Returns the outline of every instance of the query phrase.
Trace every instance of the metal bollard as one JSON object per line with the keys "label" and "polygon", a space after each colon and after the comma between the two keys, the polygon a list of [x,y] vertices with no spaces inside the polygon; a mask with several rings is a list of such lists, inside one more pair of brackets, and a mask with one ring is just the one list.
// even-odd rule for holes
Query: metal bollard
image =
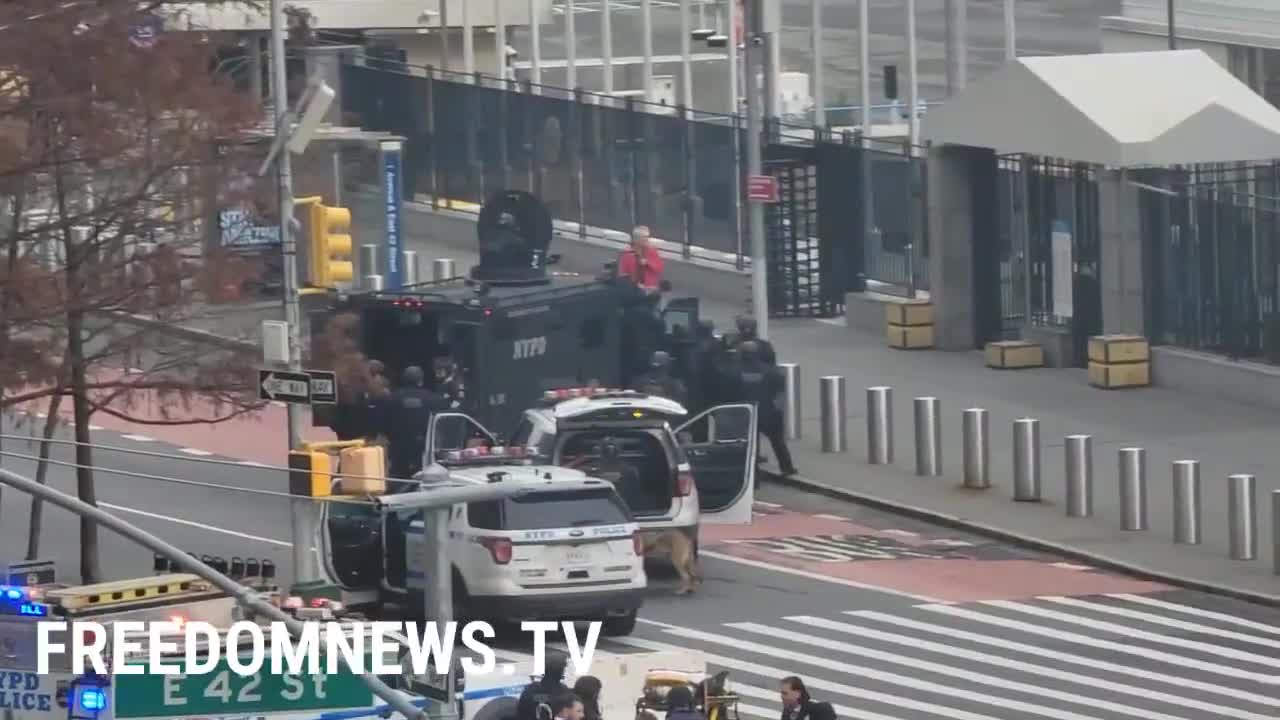
{"label": "metal bollard", "polygon": [[976,489],[990,488],[988,418],[986,409],[972,408],[963,412],[962,438],[963,448],[963,483],[965,487]]}
{"label": "metal bollard", "polygon": [[1173,462],[1173,539],[1176,544],[1199,544],[1201,540],[1201,500],[1200,463],[1194,460],[1181,460]]}
{"label": "metal bollard", "polygon": [[867,447],[868,463],[874,465],[887,465],[893,463],[893,452],[892,388],[882,386],[866,388],[867,422]]}
{"label": "metal bollard", "polygon": [[369,291],[380,291],[384,289],[383,276],[380,274],[365,275],[364,282],[364,288]]}
{"label": "metal bollard", "polygon": [[1237,560],[1254,560],[1257,556],[1257,546],[1256,476],[1248,474],[1232,474],[1228,478],[1229,549],[1231,558]]}
{"label": "metal bollard", "polygon": [[822,451],[826,453],[842,453],[847,451],[847,434],[845,425],[846,411],[845,380],[843,376],[825,376],[820,379],[820,398]]}
{"label": "metal bollard", "polygon": [[378,263],[378,246],[375,244],[362,244],[360,247],[360,263],[357,269],[363,277],[380,274],[381,269]]}
{"label": "metal bollard", "polygon": [[411,251],[407,250],[402,252],[402,282],[403,286],[412,286],[420,283],[420,266],[417,251]]}
{"label": "metal bollard", "polygon": [[777,366],[783,372],[785,405],[784,412],[784,429],[787,440],[794,441],[801,439],[802,429],[802,419],[801,398],[802,388],[800,367],[794,363],[781,363]]}
{"label": "metal bollard", "polygon": [[1127,531],[1148,530],[1146,462],[1145,450],[1141,448],[1121,448],[1118,454],[1119,467],[1118,471],[1120,500],[1121,528]]}
{"label": "metal bollard", "polygon": [[1041,502],[1041,444],[1038,419],[1024,418],[1013,421],[1013,474],[1014,500],[1022,502]]}
{"label": "metal bollard", "polygon": [[919,397],[914,399],[914,416],[916,475],[921,476],[940,476],[942,472],[942,448],[940,403],[936,397]]}
{"label": "metal bollard", "polygon": [[446,280],[455,277],[454,262],[452,258],[436,258],[433,263],[433,281],[439,281]]}
{"label": "metal bollard", "polygon": [[1275,575],[1280,575],[1280,490],[1273,490],[1271,494],[1272,500],[1272,530],[1273,552],[1273,571]]}
{"label": "metal bollard", "polygon": [[1066,516],[1080,518],[1091,517],[1093,510],[1092,494],[1093,488],[1093,465],[1092,438],[1088,435],[1072,435],[1065,438],[1066,508]]}

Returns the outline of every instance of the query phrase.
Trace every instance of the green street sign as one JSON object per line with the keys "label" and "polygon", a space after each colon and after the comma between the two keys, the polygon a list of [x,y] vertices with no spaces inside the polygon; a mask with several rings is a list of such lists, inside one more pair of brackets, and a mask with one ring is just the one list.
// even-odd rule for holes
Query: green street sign
{"label": "green street sign", "polygon": [[255,675],[241,676],[232,671],[224,659],[213,671],[200,675],[118,674],[111,679],[114,686],[114,717],[120,720],[130,719],[241,715],[371,707],[374,703],[372,694],[359,677],[347,672],[332,675],[272,674],[268,665]]}

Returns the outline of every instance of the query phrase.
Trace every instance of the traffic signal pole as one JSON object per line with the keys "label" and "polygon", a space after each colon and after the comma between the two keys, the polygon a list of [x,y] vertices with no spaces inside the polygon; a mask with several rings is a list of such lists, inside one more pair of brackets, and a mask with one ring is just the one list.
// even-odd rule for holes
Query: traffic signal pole
{"label": "traffic signal pole", "polygon": [[[744,49],[746,110],[747,114],[747,176],[752,177],[762,175],[762,156],[764,100],[761,96],[762,59],[768,57],[767,37],[763,30],[763,0],[747,0],[743,3],[745,36]],[[752,262],[751,281],[752,314],[757,324],[757,334],[762,339],[769,338],[769,314],[767,284],[767,267],[763,203],[752,200],[748,204],[748,229]]]}
{"label": "traffic signal pole", "polygon": [[[283,146],[277,154],[279,209],[279,223],[283,261],[283,287],[285,319],[288,329],[288,367],[291,372],[302,372],[300,329],[299,285],[296,239],[293,226],[294,208],[290,151]],[[287,133],[288,96],[285,48],[285,20],[282,0],[270,0],[270,16],[273,106],[277,136]],[[291,503],[291,522],[293,550],[294,583],[318,580],[312,549],[314,540],[313,509],[308,501],[294,499]],[[287,405],[288,449],[301,445],[303,428],[300,408],[291,402]]]}

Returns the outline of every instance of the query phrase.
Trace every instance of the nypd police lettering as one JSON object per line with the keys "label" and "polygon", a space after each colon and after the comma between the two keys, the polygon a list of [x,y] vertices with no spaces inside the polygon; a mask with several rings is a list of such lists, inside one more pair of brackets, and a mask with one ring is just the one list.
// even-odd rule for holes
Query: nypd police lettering
{"label": "nypd police lettering", "polygon": [[547,344],[547,340],[545,336],[537,336],[531,338],[514,340],[513,360],[525,359],[545,355]]}
{"label": "nypd police lettering", "polygon": [[30,672],[0,671],[0,710],[9,710],[35,712],[50,712],[52,707],[52,694],[42,687],[40,674]]}

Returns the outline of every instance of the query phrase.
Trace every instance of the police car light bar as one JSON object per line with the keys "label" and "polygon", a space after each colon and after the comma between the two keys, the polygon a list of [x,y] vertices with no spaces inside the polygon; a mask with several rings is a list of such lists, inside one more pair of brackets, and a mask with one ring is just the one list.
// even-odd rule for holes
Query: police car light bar
{"label": "police car light bar", "polygon": [[582,387],[566,388],[544,391],[543,400],[551,403],[580,398],[604,398],[608,397],[623,398],[633,398],[646,397],[643,393],[631,390],[615,388]]}
{"label": "police car light bar", "polygon": [[537,449],[533,447],[514,446],[508,447],[496,446],[494,447],[477,447],[460,450],[453,450],[442,452],[442,462],[453,465],[458,465],[472,463],[491,463],[495,461],[531,459],[537,457]]}
{"label": "police car light bar", "polygon": [[32,588],[5,585],[0,587],[0,615],[14,615],[30,617],[48,617],[50,613],[49,606],[39,601],[41,596],[39,590]]}

